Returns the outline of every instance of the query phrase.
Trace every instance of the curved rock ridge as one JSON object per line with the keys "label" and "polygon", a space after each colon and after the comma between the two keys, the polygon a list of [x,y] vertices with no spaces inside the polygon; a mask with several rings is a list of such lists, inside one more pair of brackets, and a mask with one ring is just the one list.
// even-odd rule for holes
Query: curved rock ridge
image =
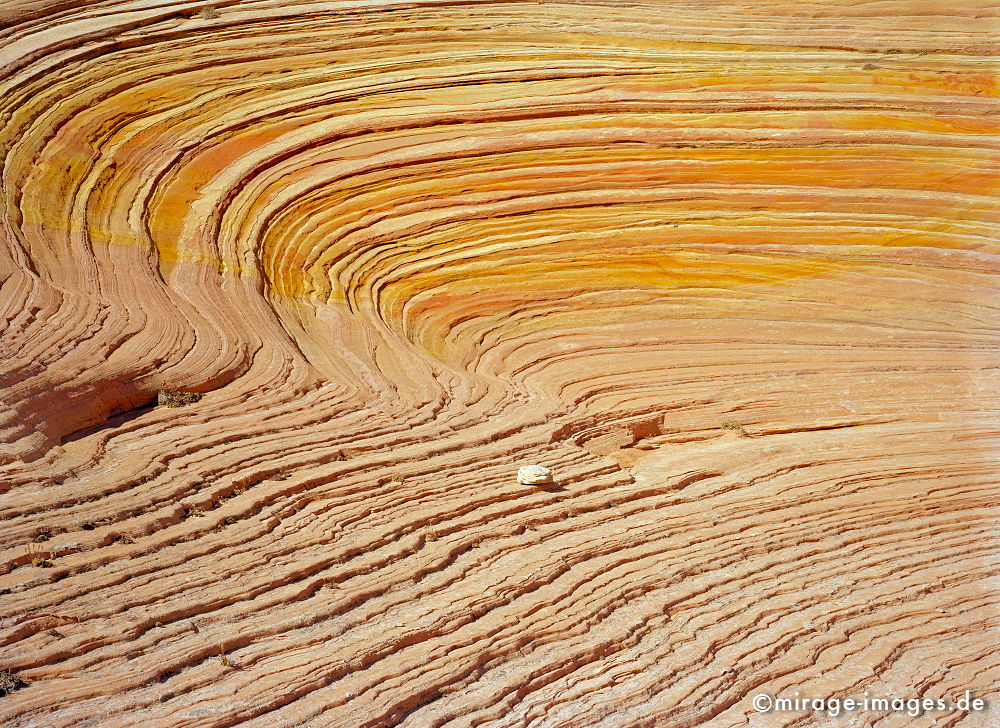
{"label": "curved rock ridge", "polygon": [[[365,2],[10,0],[0,8],[0,667],[24,681],[0,700],[2,726],[577,728],[792,726],[994,726],[1000,724],[996,507],[1000,453],[997,3],[896,0],[857,2]],[[968,689],[992,703],[982,712],[755,713],[752,696],[953,698]],[[518,483],[519,466],[551,468],[554,483]]]}

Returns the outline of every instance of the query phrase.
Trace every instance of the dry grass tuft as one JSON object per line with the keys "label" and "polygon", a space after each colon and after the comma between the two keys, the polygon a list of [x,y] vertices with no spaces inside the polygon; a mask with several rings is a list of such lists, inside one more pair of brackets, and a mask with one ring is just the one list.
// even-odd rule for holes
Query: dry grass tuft
{"label": "dry grass tuft", "polygon": [[721,425],[722,429],[730,430],[735,432],[742,437],[750,437],[750,433],[741,425],[731,420],[726,420]]}
{"label": "dry grass tuft", "polygon": [[30,564],[37,568],[50,568],[54,565],[51,557],[51,553],[45,552],[40,550],[32,544],[27,544],[25,547],[27,558]]}
{"label": "dry grass tuft", "polygon": [[9,670],[0,670],[0,698],[12,693],[17,690],[28,686],[28,683],[13,672]]}
{"label": "dry grass tuft", "polygon": [[187,392],[179,390],[168,389],[159,391],[157,398],[157,404],[161,406],[172,407],[180,407],[198,402],[203,396],[201,393],[191,392]]}

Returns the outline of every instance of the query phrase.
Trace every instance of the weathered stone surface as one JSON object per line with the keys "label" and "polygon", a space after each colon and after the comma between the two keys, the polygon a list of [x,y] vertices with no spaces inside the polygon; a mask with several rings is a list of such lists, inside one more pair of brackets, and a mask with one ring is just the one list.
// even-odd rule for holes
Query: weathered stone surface
{"label": "weathered stone surface", "polygon": [[[0,700],[0,726],[459,728],[827,727],[854,717],[754,714],[753,694],[950,696],[969,688],[1000,706],[996,655],[998,411],[997,7],[987,2],[393,2],[240,0],[218,4],[7,0],[0,8],[0,667],[25,683]],[[998,726],[996,706],[990,714],[858,715],[859,726]],[[558,474],[559,488],[524,488],[511,475],[521,463],[544,463]],[[185,407],[150,407],[165,388],[205,394]]]}

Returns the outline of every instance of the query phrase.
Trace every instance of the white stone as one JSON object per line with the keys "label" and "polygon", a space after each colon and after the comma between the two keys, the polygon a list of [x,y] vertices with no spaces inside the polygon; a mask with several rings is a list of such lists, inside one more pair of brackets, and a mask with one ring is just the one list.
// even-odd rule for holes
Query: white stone
{"label": "white stone", "polygon": [[552,471],[545,467],[537,465],[527,465],[519,468],[517,474],[517,479],[519,484],[533,485],[551,483],[553,479]]}

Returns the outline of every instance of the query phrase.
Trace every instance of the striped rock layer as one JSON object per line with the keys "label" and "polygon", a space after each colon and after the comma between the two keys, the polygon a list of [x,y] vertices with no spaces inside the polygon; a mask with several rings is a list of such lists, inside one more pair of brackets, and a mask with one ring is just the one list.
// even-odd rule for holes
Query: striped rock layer
{"label": "striped rock layer", "polygon": [[[988,0],[847,0],[438,2],[267,0],[5,0],[0,8],[0,664],[28,684],[0,698],[2,726],[565,728],[797,726],[959,727],[1000,725],[997,475],[1000,456],[1000,248],[997,241],[998,5]],[[986,712],[755,713],[752,696],[952,698],[968,689],[994,703]],[[515,472],[528,463],[553,469],[553,484],[519,485]],[[154,405],[165,389],[204,394],[185,406]]]}

